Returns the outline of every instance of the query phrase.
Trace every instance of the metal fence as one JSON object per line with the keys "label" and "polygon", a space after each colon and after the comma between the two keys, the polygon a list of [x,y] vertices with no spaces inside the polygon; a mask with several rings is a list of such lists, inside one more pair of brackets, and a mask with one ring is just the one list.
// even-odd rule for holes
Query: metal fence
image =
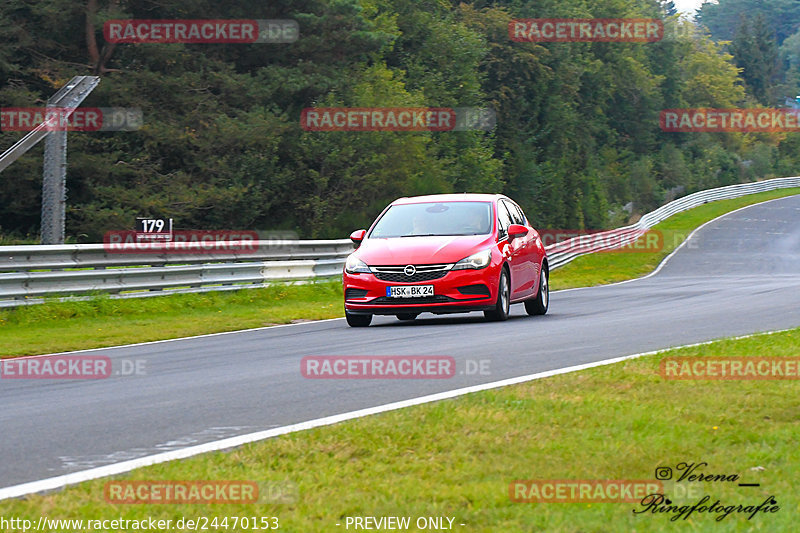
{"label": "metal fence", "polygon": [[[197,245],[203,247],[195,250],[181,249],[164,253],[148,253],[137,251],[135,245],[124,250],[113,250],[102,244],[0,246],[0,308],[42,302],[45,297],[61,297],[102,293],[109,293],[117,297],[138,297],[184,292],[231,290],[264,286],[277,281],[312,280],[340,275],[346,258],[354,250],[350,239],[281,242],[267,241],[251,241],[237,251],[230,251],[231,242]],[[645,215],[635,224],[606,232],[594,233],[589,246],[578,237],[547,247],[551,271],[582,255],[605,249],[635,241],[645,231],[676,213],[713,201],[738,197],[764,191],[800,186],[800,176],[722,187],[698,192],[673,201]],[[602,239],[604,235],[613,235],[615,239]]]}
{"label": "metal fence", "polygon": [[102,244],[1,246],[0,251],[0,307],[42,302],[44,297],[58,297],[108,292],[118,297],[133,297],[150,296],[174,292],[193,292],[215,290],[231,290],[264,286],[276,281],[298,281],[340,275],[345,259],[354,248],[350,239],[277,242],[273,240],[240,242],[182,243],[176,246],[177,250],[159,253],[137,251],[137,245],[111,246]]}

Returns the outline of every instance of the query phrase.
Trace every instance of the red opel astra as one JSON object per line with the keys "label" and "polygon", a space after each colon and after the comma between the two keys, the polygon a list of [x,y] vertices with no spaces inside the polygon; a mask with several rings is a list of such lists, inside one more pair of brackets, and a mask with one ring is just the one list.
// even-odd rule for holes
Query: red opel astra
{"label": "red opel astra", "polygon": [[357,230],[349,236],[358,247],[347,259],[343,275],[345,313],[348,324],[354,327],[369,326],[373,315],[395,315],[401,320],[414,320],[422,311],[439,314],[481,311],[491,320],[506,320],[511,303],[524,303],[528,315],[541,315],[547,312],[549,301],[548,262],[542,242],[536,230],[531,227],[521,208],[506,196],[483,194],[443,194],[397,199],[386,208],[368,230]]}

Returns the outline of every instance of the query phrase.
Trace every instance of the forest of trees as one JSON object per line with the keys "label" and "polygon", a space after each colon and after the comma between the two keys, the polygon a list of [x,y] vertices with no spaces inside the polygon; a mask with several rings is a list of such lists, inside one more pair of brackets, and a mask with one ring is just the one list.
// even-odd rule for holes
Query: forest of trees
{"label": "forest of trees", "polygon": [[[702,28],[674,15],[673,3],[654,0],[279,0],[268,2],[248,0],[27,0],[0,3],[0,107],[37,107],[74,75],[97,74],[103,80],[82,105],[96,107],[135,107],[143,109],[144,126],[136,132],[79,132],[69,133],[67,235],[74,242],[98,242],[107,230],[131,229],[136,216],[172,217],[180,229],[296,230],[302,238],[340,238],[369,223],[385,204],[397,197],[440,192],[503,192],[518,200],[536,227],[603,228],[625,223],[631,214],[622,207],[632,202],[635,217],[677,196],[709,187],[800,173],[800,141],[792,133],[662,133],[658,113],[664,108],[781,106],[800,93],[800,3],[790,0],[724,0],[703,6],[698,18]],[[302,130],[299,118],[304,107],[490,107],[497,112],[497,126],[492,132],[315,132]],[[292,44],[115,44],[103,41],[103,22],[122,19],[295,19],[300,25],[300,38]],[[513,18],[659,18],[665,20],[667,38],[655,43],[523,43],[510,40],[507,23]],[[43,150],[41,143],[0,174],[0,235],[33,238],[38,234]],[[5,150],[24,134],[0,131],[0,150]]]}

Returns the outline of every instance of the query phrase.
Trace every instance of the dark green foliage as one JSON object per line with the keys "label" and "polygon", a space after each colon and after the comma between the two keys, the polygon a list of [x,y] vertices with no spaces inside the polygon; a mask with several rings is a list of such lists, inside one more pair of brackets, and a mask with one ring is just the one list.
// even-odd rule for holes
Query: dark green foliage
{"label": "dark green foliage", "polygon": [[742,70],[741,74],[750,92],[759,103],[766,106],[780,102],[782,96],[774,94],[772,90],[777,80],[778,68],[778,49],[773,32],[767,23],[763,13],[759,13],[752,19],[743,16],[730,47],[730,51],[733,55],[736,63]]}
{"label": "dark green foliage", "polygon": [[[178,229],[293,229],[304,238],[341,238],[367,224],[395,197],[440,192],[505,192],[519,201],[536,225],[569,228],[598,228],[626,221],[622,206],[633,201],[635,212],[642,213],[675,196],[703,188],[797,171],[796,141],[789,137],[662,133],[658,126],[659,110],[672,107],[735,107],[749,100],[730,56],[676,16],[664,19],[676,36],[657,43],[520,43],[509,40],[507,25],[512,18],[555,17],[670,17],[671,2],[648,0],[519,0],[453,3],[437,0],[305,0],[301,1],[115,0],[0,0],[0,106],[39,106],[73,75],[98,73],[103,79],[84,106],[141,107],[145,123],[139,132],[69,133],[67,237],[81,242],[98,241],[106,231],[132,228],[135,215],[173,217]],[[301,37],[295,44],[110,44],[103,42],[103,21],[116,18],[176,19],[199,18],[297,19]],[[494,132],[305,132],[298,121],[304,107],[492,107],[498,114]],[[42,149],[37,147],[0,174],[0,233],[24,236],[38,232]],[[773,30],[781,39],[794,32],[774,25],[774,10],[765,9],[765,23],[746,34],[758,38]],[[767,75],[747,66],[743,76],[751,98],[767,98],[756,81]],[[0,150],[22,137],[20,132],[0,132]],[[715,11],[704,7],[704,22],[713,21]],[[788,13],[791,2],[772,0]],[[737,5],[744,0],[722,0]]]}
{"label": "dark green foliage", "polygon": [[751,19],[759,15],[763,16],[769,28],[773,30],[779,44],[783,43],[785,39],[797,31],[800,20],[800,3],[795,0],[720,0],[716,2],[704,2],[697,14],[697,21],[709,29],[713,37],[718,40],[731,41],[734,37],[742,19]]}

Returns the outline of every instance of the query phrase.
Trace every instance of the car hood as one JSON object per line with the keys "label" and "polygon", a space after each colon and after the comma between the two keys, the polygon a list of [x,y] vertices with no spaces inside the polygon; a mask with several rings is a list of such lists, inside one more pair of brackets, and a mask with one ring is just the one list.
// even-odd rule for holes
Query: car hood
{"label": "car hood", "polygon": [[375,238],[365,239],[356,252],[358,257],[368,265],[397,265],[454,263],[468,256],[491,246],[494,238],[490,235],[471,235],[467,236],[439,236],[387,238]]}

